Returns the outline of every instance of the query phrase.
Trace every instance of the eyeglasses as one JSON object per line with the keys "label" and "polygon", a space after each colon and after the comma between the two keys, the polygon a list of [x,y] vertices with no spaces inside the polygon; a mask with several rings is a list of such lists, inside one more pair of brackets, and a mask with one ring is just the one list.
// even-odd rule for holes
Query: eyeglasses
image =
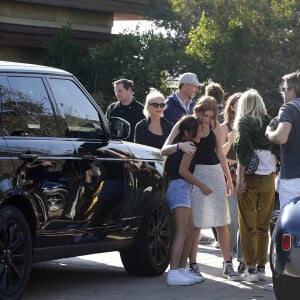
{"label": "eyeglasses", "polygon": [[159,108],[157,107],[163,108],[167,105],[164,103],[158,103],[152,102],[154,103],[149,103],[149,106],[153,106],[155,108]]}

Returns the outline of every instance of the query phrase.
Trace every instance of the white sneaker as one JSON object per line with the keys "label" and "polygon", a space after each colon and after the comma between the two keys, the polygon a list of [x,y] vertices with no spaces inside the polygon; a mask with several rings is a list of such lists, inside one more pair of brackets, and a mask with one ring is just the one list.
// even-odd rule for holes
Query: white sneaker
{"label": "white sneaker", "polygon": [[264,281],[266,280],[265,275],[265,267],[257,266],[256,270],[257,268],[258,277],[259,281]]}
{"label": "white sneaker", "polygon": [[191,285],[195,283],[194,279],[188,278],[182,273],[181,273],[179,269],[176,270],[169,270],[167,276],[167,284],[170,285],[181,285],[179,286]]}
{"label": "white sneaker", "polygon": [[256,269],[251,269],[250,273],[248,269],[249,268],[247,268],[244,273],[241,274],[240,277],[241,280],[251,282],[257,282],[259,281],[259,277],[257,272]]}
{"label": "white sneaker", "polygon": [[188,278],[193,279],[194,281],[194,283],[200,283],[204,281],[203,277],[199,276],[198,276],[191,271],[188,271],[190,270],[183,268],[181,268],[179,269],[182,274]]}
{"label": "white sneaker", "polygon": [[220,249],[220,246],[218,241],[216,241],[212,243],[212,247],[217,248],[215,249]]}

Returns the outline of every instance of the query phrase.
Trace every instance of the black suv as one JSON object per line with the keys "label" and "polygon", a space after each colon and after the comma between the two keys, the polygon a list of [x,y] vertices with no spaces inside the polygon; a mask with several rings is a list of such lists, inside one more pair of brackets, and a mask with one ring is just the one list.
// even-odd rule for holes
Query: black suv
{"label": "black suv", "polygon": [[32,263],[53,259],[118,250],[125,268],[129,273],[144,275],[157,275],[163,273],[168,265],[171,240],[171,220],[169,211],[164,198],[162,178],[162,158],[160,152],[153,148],[122,141],[129,134],[130,126],[125,120],[114,118],[109,123],[93,99],[73,75],[63,70],[42,66],[0,61],[1,136],[0,143],[0,299],[20,299],[28,283]]}

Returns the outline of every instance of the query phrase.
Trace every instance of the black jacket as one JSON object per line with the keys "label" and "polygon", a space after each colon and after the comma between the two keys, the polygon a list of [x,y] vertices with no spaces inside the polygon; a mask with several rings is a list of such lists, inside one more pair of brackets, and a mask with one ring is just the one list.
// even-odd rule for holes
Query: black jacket
{"label": "black jacket", "polygon": [[131,127],[130,132],[129,138],[127,140],[131,142],[133,142],[134,138],[134,130],[137,123],[138,122],[144,118],[143,112],[144,106],[139,102],[135,100],[134,100],[128,105],[123,105],[118,101],[114,102],[108,106],[106,113],[106,117],[109,119],[112,117],[119,117],[124,119],[128,121],[129,122]]}
{"label": "black jacket", "polygon": [[[144,119],[139,122],[136,124],[134,138],[134,142],[146,145],[149,145],[149,134],[148,125],[152,119],[148,118],[150,119]],[[164,139],[165,141],[172,129],[173,125],[171,122],[166,119],[167,118],[162,117],[161,120],[161,125],[163,133]]]}

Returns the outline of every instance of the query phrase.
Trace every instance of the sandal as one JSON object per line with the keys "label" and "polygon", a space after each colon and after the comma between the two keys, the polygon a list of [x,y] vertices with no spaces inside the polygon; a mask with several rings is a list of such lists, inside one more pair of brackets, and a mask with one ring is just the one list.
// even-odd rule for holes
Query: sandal
{"label": "sandal", "polygon": [[201,235],[199,240],[199,244],[210,244],[214,242],[216,240],[213,238],[205,235]]}

